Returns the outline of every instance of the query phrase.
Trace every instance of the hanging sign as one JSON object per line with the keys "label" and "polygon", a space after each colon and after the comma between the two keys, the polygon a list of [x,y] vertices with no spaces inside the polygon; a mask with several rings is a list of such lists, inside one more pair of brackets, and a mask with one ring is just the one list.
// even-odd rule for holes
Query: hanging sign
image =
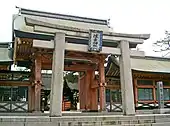
{"label": "hanging sign", "polygon": [[102,50],[102,46],[103,32],[102,31],[90,30],[89,40],[88,49],[89,51],[100,52]]}

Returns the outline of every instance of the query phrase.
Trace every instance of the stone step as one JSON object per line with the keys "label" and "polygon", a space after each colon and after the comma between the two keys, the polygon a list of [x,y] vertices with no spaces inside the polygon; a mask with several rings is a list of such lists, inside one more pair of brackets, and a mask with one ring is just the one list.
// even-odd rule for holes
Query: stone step
{"label": "stone step", "polygon": [[132,116],[121,116],[109,115],[107,116],[68,116],[58,117],[40,116],[0,116],[0,126],[8,126],[9,124],[15,126],[17,126],[13,124],[18,124],[18,126],[123,126],[121,125],[128,126],[163,126],[161,125],[170,126],[170,115],[150,115]]}

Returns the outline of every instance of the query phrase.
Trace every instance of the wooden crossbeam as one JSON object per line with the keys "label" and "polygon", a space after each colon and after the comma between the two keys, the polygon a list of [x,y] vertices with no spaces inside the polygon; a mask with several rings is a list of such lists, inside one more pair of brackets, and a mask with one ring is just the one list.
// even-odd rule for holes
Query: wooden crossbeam
{"label": "wooden crossbeam", "polygon": [[[87,61],[93,63],[98,63],[99,61],[99,60],[98,56],[92,55],[94,54],[88,54],[90,55],[78,53],[79,54],[81,55],[77,55],[74,51],[74,53],[66,53],[65,58],[65,59],[69,59],[75,61],[73,60],[78,61]],[[48,63],[52,62],[52,54],[43,54],[42,57],[42,62],[47,63],[48,61]]]}
{"label": "wooden crossbeam", "polygon": [[[120,89],[120,85],[106,85],[106,88],[113,89]],[[100,86],[97,84],[95,84],[90,87],[92,88],[98,88]]]}
{"label": "wooden crossbeam", "polygon": [[31,83],[28,81],[0,81],[0,86],[31,86]]}
{"label": "wooden crossbeam", "polygon": [[[73,65],[69,65],[71,66],[65,65],[64,70],[67,71],[74,71],[81,72],[86,71],[90,69],[95,69],[95,66],[84,64],[77,64]],[[42,64],[42,69],[45,70],[51,70],[52,69],[52,65],[48,63],[44,64]]]}

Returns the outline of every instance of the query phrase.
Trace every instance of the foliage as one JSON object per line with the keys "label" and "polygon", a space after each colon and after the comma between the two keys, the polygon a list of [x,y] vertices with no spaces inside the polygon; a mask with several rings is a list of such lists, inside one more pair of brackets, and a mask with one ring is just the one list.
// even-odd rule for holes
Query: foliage
{"label": "foliage", "polygon": [[169,31],[165,31],[165,35],[164,39],[159,40],[154,43],[153,44],[154,48],[155,47],[154,51],[157,52],[166,52],[170,50],[170,32]]}
{"label": "foliage", "polygon": [[69,82],[74,83],[78,82],[78,78],[77,75],[74,74],[74,72],[69,72],[65,74],[64,79],[67,79]]}

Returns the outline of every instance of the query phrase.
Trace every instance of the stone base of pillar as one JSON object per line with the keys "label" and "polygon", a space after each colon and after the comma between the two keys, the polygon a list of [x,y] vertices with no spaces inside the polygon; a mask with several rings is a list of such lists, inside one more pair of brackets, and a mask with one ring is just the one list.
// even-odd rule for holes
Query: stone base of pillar
{"label": "stone base of pillar", "polygon": [[62,117],[62,114],[58,115],[50,114],[49,117]]}
{"label": "stone base of pillar", "polygon": [[32,113],[39,114],[43,113],[40,111],[32,111]]}
{"label": "stone base of pillar", "polygon": [[135,114],[129,114],[123,113],[124,116],[135,116]]}
{"label": "stone base of pillar", "polygon": [[163,108],[159,109],[154,109],[153,112],[155,114],[169,114],[170,113],[170,109],[168,108]]}

